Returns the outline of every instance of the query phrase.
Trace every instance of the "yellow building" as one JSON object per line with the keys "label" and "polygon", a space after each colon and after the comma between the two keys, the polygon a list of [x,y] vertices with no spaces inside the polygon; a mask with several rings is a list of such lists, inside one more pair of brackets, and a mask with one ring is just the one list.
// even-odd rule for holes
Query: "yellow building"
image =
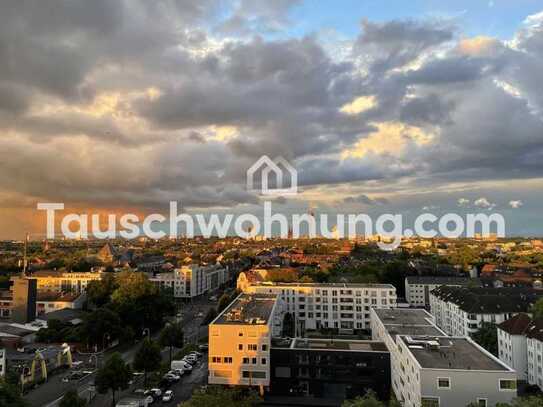
{"label": "yellow building", "polygon": [[281,332],[283,316],[283,303],[276,295],[260,294],[240,294],[209,326],[209,374],[208,383],[213,384],[253,386],[258,387],[261,393],[270,385],[270,352],[272,336],[278,336]]}
{"label": "yellow building", "polygon": [[29,278],[37,280],[37,289],[41,291],[66,292],[71,292],[80,293],[85,292],[87,286],[90,281],[101,280],[104,274],[101,272],[88,272],[74,273],[49,270],[41,270],[33,273]]}

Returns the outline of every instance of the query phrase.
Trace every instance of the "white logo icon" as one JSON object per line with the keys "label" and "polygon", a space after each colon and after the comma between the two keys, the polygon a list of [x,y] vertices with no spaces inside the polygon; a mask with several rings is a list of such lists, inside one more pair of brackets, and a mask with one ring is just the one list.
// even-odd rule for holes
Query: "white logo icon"
{"label": "white logo icon", "polygon": [[[247,171],[247,189],[252,191],[255,190],[254,185],[254,178],[257,171],[262,170],[261,175],[260,192],[264,195],[291,195],[297,193],[297,170],[286,160],[280,156],[277,157],[273,160],[266,155],[262,155]],[[276,188],[269,188],[269,181],[271,174],[274,174],[276,178]],[[288,180],[285,178],[290,178],[290,186],[284,187],[283,182]]]}

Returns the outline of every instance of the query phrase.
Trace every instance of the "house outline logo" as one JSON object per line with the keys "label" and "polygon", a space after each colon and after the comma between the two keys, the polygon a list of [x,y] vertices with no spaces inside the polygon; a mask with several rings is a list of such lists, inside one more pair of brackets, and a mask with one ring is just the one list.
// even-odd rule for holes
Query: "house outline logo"
{"label": "house outline logo", "polygon": [[[250,191],[255,191],[254,184],[254,177],[256,172],[262,168],[260,193],[264,195],[290,195],[297,194],[297,171],[288,161],[281,156],[278,156],[273,160],[266,155],[262,155],[247,171],[247,189]],[[280,165],[284,167],[290,176],[290,187],[286,188],[283,188],[284,172]],[[269,178],[272,172],[275,174],[277,179],[277,188],[269,188]]]}

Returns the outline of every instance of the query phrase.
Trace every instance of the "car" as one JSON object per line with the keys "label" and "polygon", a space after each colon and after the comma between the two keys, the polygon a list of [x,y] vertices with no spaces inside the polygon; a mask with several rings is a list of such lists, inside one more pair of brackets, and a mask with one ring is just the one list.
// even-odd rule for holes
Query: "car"
{"label": "car", "polygon": [[174,394],[172,390],[167,390],[164,394],[162,398],[163,403],[164,402],[168,402],[172,400],[174,396]]}
{"label": "car", "polygon": [[198,346],[199,350],[203,352],[207,352],[209,348],[210,347],[206,344],[202,344]]}
{"label": "car", "polygon": [[75,369],[76,369],[83,366],[83,361],[73,361],[71,367]]}
{"label": "car", "polygon": [[152,388],[150,391],[151,394],[156,398],[160,397],[162,394],[162,390],[159,388]]}
{"label": "car", "polygon": [[166,380],[171,382],[175,382],[180,380],[180,376],[171,372],[168,372],[162,377]]}
{"label": "car", "polygon": [[184,367],[177,367],[179,368],[175,368],[171,370],[176,374],[181,377],[182,376],[187,372],[191,372],[187,370],[189,369],[184,369]]}
{"label": "car", "polygon": [[201,311],[197,313],[197,317],[200,318],[204,317],[204,315],[202,311]]}
{"label": "car", "polygon": [[155,400],[152,396],[153,395],[146,395],[145,397],[145,401],[146,405],[148,405],[153,404]]}
{"label": "car", "polygon": [[198,359],[198,357],[196,355],[192,354],[187,354],[189,355],[185,355],[183,359],[190,361],[196,362]]}
{"label": "car", "polygon": [[197,351],[192,351],[187,355],[193,355],[197,357],[198,359],[202,357],[203,355],[203,354]]}
{"label": "car", "polygon": [[195,358],[189,358],[185,357],[181,360],[191,365],[195,365],[197,361]]}

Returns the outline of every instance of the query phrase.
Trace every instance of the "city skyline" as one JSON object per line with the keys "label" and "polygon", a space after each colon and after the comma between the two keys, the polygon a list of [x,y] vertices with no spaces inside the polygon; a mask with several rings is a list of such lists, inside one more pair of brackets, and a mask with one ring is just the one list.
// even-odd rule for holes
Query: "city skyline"
{"label": "city skyline", "polygon": [[22,239],[25,233],[45,235],[45,215],[36,209],[37,202],[63,202],[69,212],[109,214],[161,212],[174,199],[190,213],[260,213],[263,198],[246,188],[246,171],[261,155],[284,156],[298,171],[298,195],[277,198],[274,202],[285,213],[317,213],[356,212],[376,217],[382,213],[398,213],[410,219],[423,212],[443,213],[498,212],[506,218],[508,235],[543,236],[539,212],[542,188],[543,106],[540,73],[543,69],[543,9],[537,1],[425,2],[343,2],[317,4],[300,1],[223,2],[208,0],[196,4],[188,1],[138,2],[72,2],[49,13],[38,3],[8,2],[0,16],[0,54],[6,63],[0,71],[0,130],[2,137],[0,168],[0,239]]}

